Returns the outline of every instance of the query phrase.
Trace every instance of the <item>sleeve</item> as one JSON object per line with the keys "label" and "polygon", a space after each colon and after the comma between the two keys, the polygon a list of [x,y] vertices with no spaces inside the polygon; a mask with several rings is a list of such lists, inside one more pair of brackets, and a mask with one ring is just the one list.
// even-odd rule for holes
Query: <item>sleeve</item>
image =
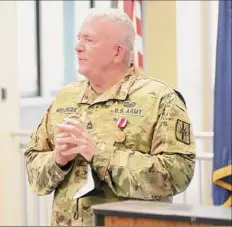
{"label": "sleeve", "polygon": [[154,126],[154,130],[150,154],[145,154],[140,152],[127,149],[123,150],[119,150],[114,146],[107,145],[102,143],[98,145],[98,150],[93,159],[92,164],[93,168],[97,173],[100,179],[105,181],[116,195],[122,197],[151,200],[165,198],[173,196],[182,192],[187,188],[191,181],[194,173],[195,163],[195,143],[192,126],[184,105],[174,92],[161,99],[159,106],[157,121]]}
{"label": "sleeve", "polygon": [[56,164],[55,157],[53,150],[54,149],[50,138],[47,131],[49,115],[50,107],[42,119],[35,132],[32,134],[25,153],[26,165],[28,176],[28,180],[31,187],[34,192],[39,195],[45,195],[51,193],[58,185],[64,178],[71,168],[70,166],[66,169],[62,169]]}

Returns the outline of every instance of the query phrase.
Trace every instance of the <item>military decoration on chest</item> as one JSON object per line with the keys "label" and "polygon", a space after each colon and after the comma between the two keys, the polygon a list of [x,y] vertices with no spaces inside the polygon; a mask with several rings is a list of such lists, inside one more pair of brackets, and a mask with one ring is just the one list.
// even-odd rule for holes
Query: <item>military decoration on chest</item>
{"label": "military decoration on chest", "polygon": [[126,135],[123,131],[123,128],[125,128],[128,122],[129,121],[125,118],[119,118],[117,122],[117,128],[118,128],[116,132],[116,142],[117,142],[121,143],[125,141],[126,137]]}

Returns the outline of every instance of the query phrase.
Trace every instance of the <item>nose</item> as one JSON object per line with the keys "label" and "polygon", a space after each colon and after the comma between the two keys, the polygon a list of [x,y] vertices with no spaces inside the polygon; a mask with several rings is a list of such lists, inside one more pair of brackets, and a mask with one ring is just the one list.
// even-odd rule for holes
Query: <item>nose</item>
{"label": "nose", "polygon": [[75,45],[75,49],[77,53],[82,52],[84,51],[85,47],[84,48],[84,43],[82,39],[79,39],[77,42],[76,47]]}

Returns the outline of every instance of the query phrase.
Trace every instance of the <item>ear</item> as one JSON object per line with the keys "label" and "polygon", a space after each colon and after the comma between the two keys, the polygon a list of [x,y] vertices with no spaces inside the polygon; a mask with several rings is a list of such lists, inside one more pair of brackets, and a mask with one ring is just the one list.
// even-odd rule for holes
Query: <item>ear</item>
{"label": "ear", "polygon": [[118,63],[124,60],[126,52],[126,47],[122,44],[117,44],[116,46],[115,44],[115,49],[114,62],[117,63]]}

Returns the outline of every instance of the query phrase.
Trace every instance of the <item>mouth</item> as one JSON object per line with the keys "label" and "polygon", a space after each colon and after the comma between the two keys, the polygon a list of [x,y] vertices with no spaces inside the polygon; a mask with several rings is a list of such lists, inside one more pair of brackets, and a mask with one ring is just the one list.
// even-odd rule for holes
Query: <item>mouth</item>
{"label": "mouth", "polygon": [[83,59],[78,59],[78,63],[83,62]]}
{"label": "mouth", "polygon": [[78,59],[78,63],[81,63],[86,62],[86,59]]}

